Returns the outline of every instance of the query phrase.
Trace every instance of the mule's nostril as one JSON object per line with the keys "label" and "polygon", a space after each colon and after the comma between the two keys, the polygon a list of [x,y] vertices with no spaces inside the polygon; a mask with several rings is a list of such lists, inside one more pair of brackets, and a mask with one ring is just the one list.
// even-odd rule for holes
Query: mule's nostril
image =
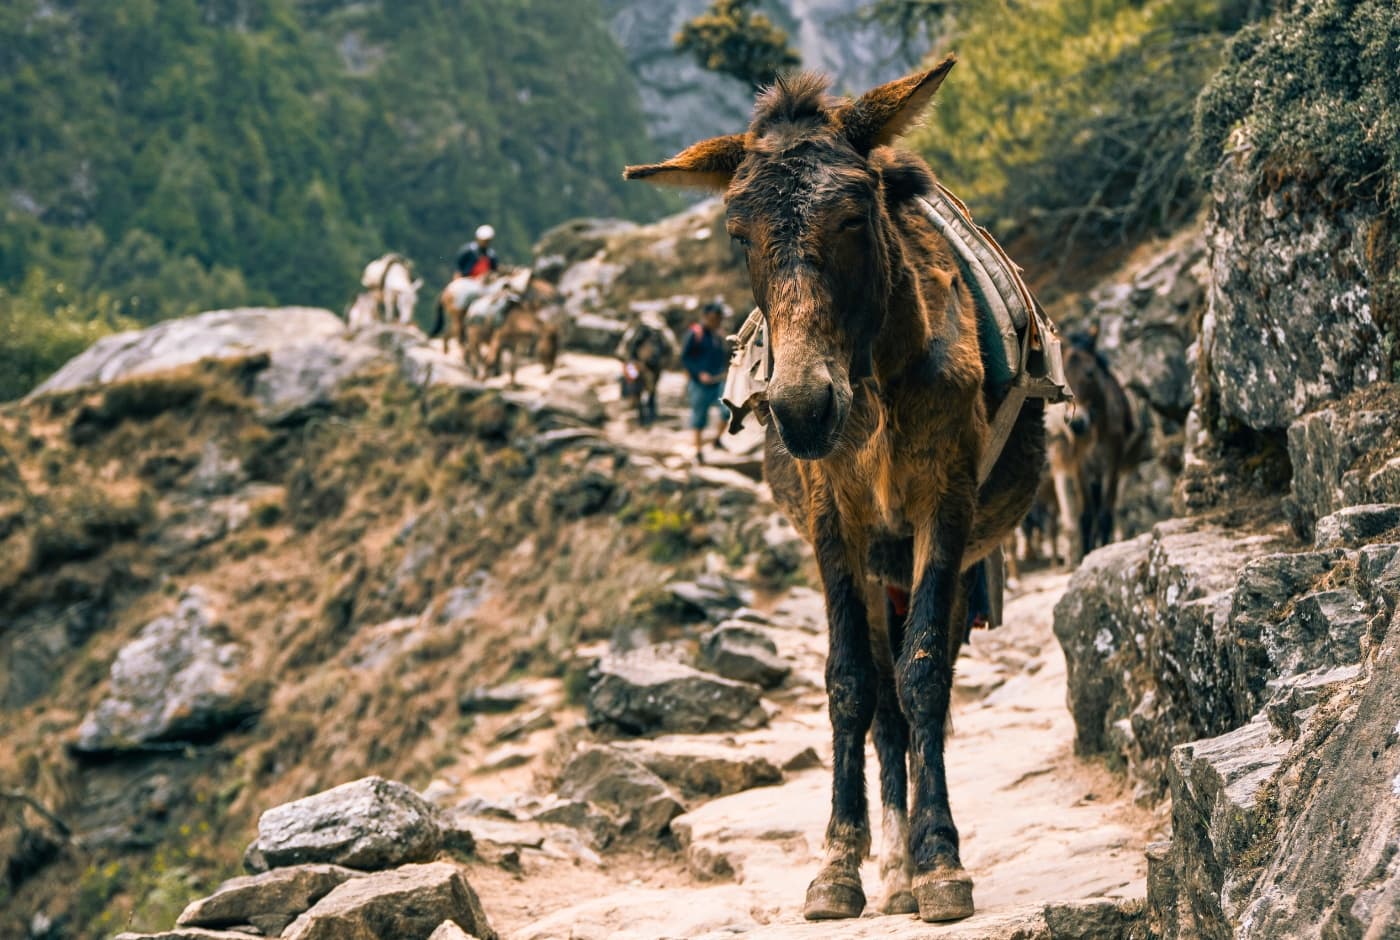
{"label": "mule's nostril", "polygon": [[827,424],[832,420],[835,406],[835,392],[834,383],[828,382],[826,386],[826,393],[821,413],[816,420],[823,424]]}

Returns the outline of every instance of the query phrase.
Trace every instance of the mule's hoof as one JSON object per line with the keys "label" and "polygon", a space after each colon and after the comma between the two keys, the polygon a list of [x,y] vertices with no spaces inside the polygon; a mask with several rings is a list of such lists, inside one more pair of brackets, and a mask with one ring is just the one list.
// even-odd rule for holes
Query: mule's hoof
{"label": "mule's hoof", "polygon": [[888,895],[882,903],[880,909],[883,914],[890,915],[904,915],[918,913],[919,909],[918,903],[910,890],[901,890]]}
{"label": "mule's hoof", "polygon": [[971,916],[974,912],[972,892],[973,882],[961,869],[944,868],[916,875],[912,890],[917,903],[920,919],[926,922],[935,922],[957,920]]}
{"label": "mule's hoof", "polygon": [[859,917],[864,910],[866,899],[862,888],[858,882],[854,883],[847,881],[812,881],[807,890],[803,914],[806,920],[823,920],[853,918]]}

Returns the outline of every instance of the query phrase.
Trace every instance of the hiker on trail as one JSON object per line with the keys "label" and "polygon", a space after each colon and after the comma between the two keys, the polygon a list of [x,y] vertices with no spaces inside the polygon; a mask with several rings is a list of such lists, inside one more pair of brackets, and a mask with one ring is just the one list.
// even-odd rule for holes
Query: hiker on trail
{"label": "hiker on trail", "polygon": [[638,422],[641,427],[647,427],[656,420],[657,412],[657,386],[662,369],[674,360],[678,352],[675,340],[668,326],[658,314],[648,311],[636,315],[619,342],[615,354],[622,363],[622,398],[637,407]]}
{"label": "hiker on trail", "polygon": [[687,332],[682,352],[682,362],[689,375],[688,398],[691,410],[690,425],[694,433],[694,445],[697,462],[703,463],[703,438],[712,406],[719,406],[720,427],[713,441],[715,448],[723,449],[722,437],[726,418],[726,411],[720,402],[728,369],[729,353],[723,331],[723,325],[728,313],[727,305],[717,298],[702,309],[700,321],[691,325]]}
{"label": "hiker on trail", "polygon": [[488,274],[497,270],[499,266],[499,260],[491,244],[495,234],[493,227],[487,223],[477,227],[474,240],[463,245],[459,250],[456,261],[456,276],[484,280]]}

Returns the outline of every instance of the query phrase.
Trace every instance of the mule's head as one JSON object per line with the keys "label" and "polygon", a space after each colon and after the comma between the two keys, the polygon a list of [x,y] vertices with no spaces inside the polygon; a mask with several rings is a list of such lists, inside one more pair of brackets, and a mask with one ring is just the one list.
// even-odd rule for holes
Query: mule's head
{"label": "mule's head", "polygon": [[838,442],[851,408],[854,383],[871,374],[873,345],[885,318],[892,276],[889,239],[893,237],[884,199],[883,161],[871,153],[893,141],[917,119],[956,60],[951,55],[934,68],[879,87],[854,100],[829,98],[823,78],[807,73],[784,79],[759,96],[748,132],[699,142],[664,163],[627,167],[625,178],[722,190],[726,195],[728,232],[745,253],[755,298],[767,319],[775,359],[767,398],[777,431],[792,455],[805,460],[828,456]]}

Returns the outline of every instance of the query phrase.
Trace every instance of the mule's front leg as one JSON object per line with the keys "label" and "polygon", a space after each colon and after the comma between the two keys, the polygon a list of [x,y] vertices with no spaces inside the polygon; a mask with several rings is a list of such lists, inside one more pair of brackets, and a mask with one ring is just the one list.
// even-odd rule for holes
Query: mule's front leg
{"label": "mule's front leg", "polygon": [[903,647],[908,595],[896,588],[888,588],[889,595],[883,598],[885,630],[874,637],[874,651],[877,669],[877,703],[874,721],[874,741],[880,764],[883,845],[880,854],[880,871],[882,884],[881,911],[887,914],[917,913],[917,906],[912,891],[912,865],[909,848],[907,781],[907,761],[909,729],[898,700],[893,661]]}
{"label": "mule's front leg", "polygon": [[825,593],[829,627],[829,646],[826,673],[829,712],[833,730],[833,774],[832,811],[826,834],[823,866],[807,890],[804,915],[808,920],[859,917],[866,903],[860,876],[860,864],[871,848],[864,768],[864,744],[876,707],[876,670],[871,649],[865,598],[842,533],[838,514],[831,504],[814,521],[814,545]]}
{"label": "mule's front leg", "polygon": [[915,871],[913,890],[921,919],[928,921],[955,920],[973,914],[972,882],[962,867],[959,854],[959,838],[949,805],[944,759],[944,747],[954,663],[961,638],[962,625],[953,623],[959,586],[961,561],[971,522],[972,502],[945,499],[930,527],[916,536],[916,581],[906,629],[905,643],[896,668],[900,702],[911,729],[915,788],[910,834],[910,849]]}

